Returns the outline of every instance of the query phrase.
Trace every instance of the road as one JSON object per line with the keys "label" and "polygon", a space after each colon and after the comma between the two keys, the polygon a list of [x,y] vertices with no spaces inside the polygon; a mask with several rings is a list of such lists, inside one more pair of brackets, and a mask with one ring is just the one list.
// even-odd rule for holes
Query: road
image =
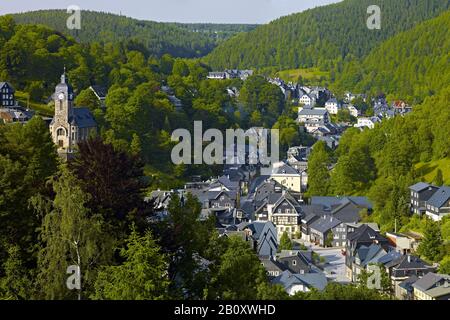
{"label": "road", "polygon": [[325,259],[326,263],[325,266],[324,271],[327,277],[332,281],[340,283],[348,283],[351,281],[346,276],[345,260],[345,256],[342,255],[342,248],[324,248],[313,245],[310,243],[300,240],[295,242],[301,243],[312,250]]}

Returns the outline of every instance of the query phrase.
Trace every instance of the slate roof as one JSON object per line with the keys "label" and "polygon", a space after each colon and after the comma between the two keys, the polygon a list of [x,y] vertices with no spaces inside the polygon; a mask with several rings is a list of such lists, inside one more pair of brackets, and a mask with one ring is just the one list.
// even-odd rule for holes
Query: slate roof
{"label": "slate roof", "polygon": [[324,290],[328,283],[326,276],[322,273],[293,274],[288,271],[284,271],[281,275],[273,280],[273,284],[278,284],[282,285],[286,289],[287,289],[296,284],[301,284],[306,286],[309,288],[314,288],[318,290]]}
{"label": "slate roof", "polygon": [[324,233],[337,226],[342,223],[341,222],[341,221],[333,217],[329,216],[323,216],[311,224],[310,228],[319,232]]}
{"label": "slate roof", "polygon": [[11,89],[14,94],[15,91],[11,84],[7,82],[0,82],[0,89],[1,89],[6,85],[8,85]]}
{"label": "slate roof", "polygon": [[341,205],[345,199],[352,201],[352,202],[361,207],[372,209],[372,204],[368,199],[367,197],[356,196],[340,197],[330,197],[318,196],[315,196],[311,197],[311,204],[314,205],[322,205],[330,208],[337,205]]}
{"label": "slate roof", "polygon": [[442,296],[446,296],[449,295],[450,297],[450,286],[444,287],[446,286],[440,286],[426,291],[426,294],[434,298],[438,298]]}
{"label": "slate roof", "polygon": [[282,164],[282,165],[278,167],[274,167],[272,171],[272,175],[285,174],[291,174],[299,175],[299,172],[295,169],[289,165],[285,163]]}
{"label": "slate roof", "polygon": [[422,182],[420,182],[414,185],[409,187],[409,189],[416,192],[420,192],[432,186],[432,185]]}
{"label": "slate roof", "polygon": [[69,118],[69,122],[71,125],[75,125],[79,127],[80,128],[90,128],[97,127],[97,124],[89,108],[83,107],[76,107],[78,108],[73,108],[73,114],[74,115]]}
{"label": "slate roof", "polygon": [[426,203],[435,207],[440,208],[444,206],[450,198],[450,187],[446,186],[445,186],[443,187],[442,187],[434,193],[434,194]]}
{"label": "slate roof", "polygon": [[400,283],[399,286],[400,287],[410,292],[411,291],[413,290],[413,285],[419,278],[415,275],[412,276],[405,280]]}
{"label": "slate roof", "polygon": [[428,272],[430,273],[425,274],[422,278],[416,281],[413,285],[414,288],[416,288],[421,291],[426,291],[432,288],[439,282],[445,279],[449,280],[450,282],[450,276]]}
{"label": "slate roof", "polygon": [[425,264],[423,260],[422,260],[418,257],[411,255],[407,254],[409,255],[404,255],[402,256],[398,259],[394,260],[389,263],[386,264],[386,267],[393,267],[397,270],[401,270],[420,269],[426,269],[431,268]]}
{"label": "slate roof", "polygon": [[385,243],[389,243],[387,239],[380,235],[380,233],[374,230],[369,226],[365,224],[364,224],[353,232],[348,235],[348,240],[350,241],[367,242],[372,242],[376,241]]}
{"label": "slate roof", "polygon": [[106,87],[99,85],[92,85],[91,88],[100,99],[105,99],[108,91]]}
{"label": "slate roof", "polygon": [[312,109],[304,108],[297,114],[300,115],[312,115],[323,116],[329,112],[325,109]]}

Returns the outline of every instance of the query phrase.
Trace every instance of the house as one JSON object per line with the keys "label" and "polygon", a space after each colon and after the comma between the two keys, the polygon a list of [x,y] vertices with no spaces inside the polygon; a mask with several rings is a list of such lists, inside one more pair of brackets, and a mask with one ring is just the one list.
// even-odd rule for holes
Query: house
{"label": "house", "polygon": [[325,126],[330,123],[330,118],[329,114],[327,110],[323,108],[312,108],[308,105],[304,107],[299,107],[298,117],[297,122],[304,124],[305,127],[308,133],[313,132],[317,127]]}
{"label": "house", "polygon": [[270,222],[255,222],[249,223],[245,222],[238,225],[237,226],[238,231],[242,231],[245,232],[247,241],[249,241],[253,249],[254,249],[258,256],[267,256],[272,257],[277,253],[278,247],[277,234],[277,230],[274,224]]}
{"label": "house", "polygon": [[[347,241],[348,235],[352,233],[361,226],[364,224],[362,223],[354,223],[344,222],[339,225],[335,227],[332,229],[333,237],[332,246],[335,247],[345,247]],[[374,223],[367,223],[367,225],[377,232],[379,232],[378,224]]]}
{"label": "house", "polygon": [[272,170],[272,174],[271,172],[270,178],[277,182],[284,187],[294,192],[302,193],[302,175],[295,169],[286,163],[280,162],[281,163],[274,164]]}
{"label": "house", "polygon": [[311,224],[309,228],[310,236],[310,241],[314,243],[323,247],[329,246],[329,236],[332,235],[331,230],[342,223],[341,221],[331,215],[324,215]]}
{"label": "house", "polygon": [[375,117],[362,117],[358,118],[357,123],[355,126],[357,128],[365,128],[374,129],[376,124],[381,122],[381,119],[377,116],[373,116]]}
{"label": "house", "polygon": [[273,280],[275,278],[279,276],[285,271],[287,270],[287,267],[283,264],[278,261],[275,257],[269,256],[260,256],[259,258],[261,262],[261,263],[265,269],[269,278],[269,280]]}
{"label": "house", "polygon": [[312,270],[312,251],[283,251],[277,255],[277,261],[285,266],[285,270],[289,270],[292,274],[301,274],[310,273]]}
{"label": "house", "polygon": [[436,191],[431,197],[430,199],[425,202],[426,208],[425,214],[429,217],[435,221],[440,221],[446,216],[450,214],[450,187],[446,186],[443,186]]}
{"label": "house", "polygon": [[377,231],[373,230],[369,225],[364,224],[347,236],[347,242],[345,248],[345,256],[346,272],[347,278],[352,279],[356,282],[357,275],[353,272],[354,270],[353,265],[355,261],[355,257],[359,248],[363,246],[369,247],[373,244],[380,245],[386,252],[390,251],[389,241],[384,237]]}
{"label": "house", "polygon": [[392,105],[392,110],[393,110],[395,114],[402,115],[406,114],[412,111],[412,107],[405,102],[403,101],[394,101]]}
{"label": "house", "polygon": [[416,276],[414,275],[398,284],[398,290],[396,294],[396,298],[400,300],[413,300],[414,296],[414,289],[413,284],[420,279]]}
{"label": "house", "polygon": [[414,300],[450,300],[450,276],[448,275],[438,274],[430,272],[425,275],[420,279],[415,282],[412,286],[414,290]]}
{"label": "house", "polygon": [[372,243],[368,246],[364,245],[360,246],[354,253],[354,259],[351,266],[352,270],[351,273],[352,277],[351,278],[352,282],[357,282],[363,270],[366,270],[369,265],[378,263],[378,259],[386,255],[387,251],[379,244]]}
{"label": "house", "polygon": [[315,108],[314,107],[316,103],[316,97],[311,94],[304,94],[300,97],[299,102],[299,103],[305,106],[311,106],[311,108]]}
{"label": "house", "polygon": [[288,191],[284,191],[281,193],[275,193],[268,196],[267,203],[267,210],[268,220],[274,223],[277,229],[278,234],[280,238],[285,231],[291,239],[296,237],[296,235],[300,234],[300,222],[302,215],[302,211],[300,205],[296,199]]}
{"label": "house", "polygon": [[207,79],[223,80],[228,79],[240,79],[244,81],[248,79],[248,77],[252,76],[253,74],[253,70],[239,70],[236,69],[232,70],[226,70],[222,72],[209,72],[207,76]]}
{"label": "house", "polygon": [[12,107],[16,105],[15,96],[15,91],[13,87],[7,82],[0,82],[0,107]]}
{"label": "house", "polygon": [[414,252],[417,250],[419,243],[416,238],[408,235],[391,232],[387,232],[386,235],[387,238],[395,249],[403,254]]}
{"label": "house", "polygon": [[390,276],[394,290],[396,296],[400,296],[402,291],[402,290],[399,286],[402,282],[412,276],[422,277],[428,273],[436,270],[431,266],[427,265],[424,261],[417,257],[410,254],[407,254],[386,264],[384,264]]}
{"label": "house", "polygon": [[325,104],[325,109],[330,113],[328,114],[337,115],[339,110],[341,109],[341,105],[340,104],[337,100],[336,98],[330,98]]}
{"label": "house", "polygon": [[410,194],[410,206],[411,212],[416,214],[423,215],[426,211],[426,203],[436,192],[440,188],[430,184],[422,182],[420,182],[410,187],[409,186]]}
{"label": "house", "polygon": [[93,85],[88,88],[95,94],[95,95],[100,102],[101,107],[104,108],[106,107],[105,103],[108,91],[106,87],[99,85]]}
{"label": "house", "polygon": [[227,79],[227,75],[226,72],[209,72],[207,76],[207,80],[208,79],[222,80]]}
{"label": "house", "polygon": [[275,278],[272,282],[272,284],[277,285],[281,285],[286,291],[290,296],[294,295],[298,292],[309,292],[313,288],[320,291],[324,290],[328,283],[327,279],[324,273],[320,272],[316,273],[298,274],[292,274],[290,271],[286,270],[279,276]]}
{"label": "house", "polygon": [[299,172],[301,172],[306,171],[308,167],[308,163],[307,161],[312,149],[312,148],[308,147],[299,146],[295,147],[290,147],[287,153],[287,162],[288,164]]}
{"label": "house", "polygon": [[98,126],[89,108],[83,107],[74,107],[74,100],[75,97],[71,86],[68,81],[65,71],[61,77],[61,82],[56,86],[54,95],[55,99],[55,114],[50,126],[50,131],[53,141],[58,146],[58,153],[62,156],[67,158],[75,152],[77,144],[82,141],[87,140],[91,134],[96,133]]}
{"label": "house", "polygon": [[10,108],[0,107],[0,123],[3,122],[4,124],[11,123],[21,123],[23,124],[27,122],[34,116],[34,112],[30,110],[28,110],[19,106],[14,106],[16,107]]}
{"label": "house", "polygon": [[358,109],[352,105],[346,105],[345,108],[351,113],[349,114],[357,119],[360,114],[360,113]]}

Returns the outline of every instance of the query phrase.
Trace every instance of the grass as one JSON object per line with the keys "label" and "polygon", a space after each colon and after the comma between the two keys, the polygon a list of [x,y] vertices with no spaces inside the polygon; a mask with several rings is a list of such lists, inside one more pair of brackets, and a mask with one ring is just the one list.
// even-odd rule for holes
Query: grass
{"label": "grass", "polygon": [[444,182],[446,185],[450,185],[450,158],[445,158],[440,160],[423,163],[418,163],[415,168],[418,174],[423,177],[426,182],[432,183],[435,178],[437,174],[438,169],[442,170]]}
{"label": "grass", "polygon": [[53,117],[54,112],[53,108],[49,107],[48,105],[32,101],[28,101],[28,94],[23,92],[17,91],[15,93],[15,97],[21,106],[30,108],[31,109],[35,111],[39,115],[44,116]]}
{"label": "grass", "polygon": [[325,80],[329,80],[329,72],[321,71],[317,68],[302,68],[300,69],[293,69],[280,71],[276,73],[276,76],[284,80],[285,81],[290,82],[288,81],[296,82],[300,76],[305,80],[309,82],[320,82],[321,78],[325,78]]}

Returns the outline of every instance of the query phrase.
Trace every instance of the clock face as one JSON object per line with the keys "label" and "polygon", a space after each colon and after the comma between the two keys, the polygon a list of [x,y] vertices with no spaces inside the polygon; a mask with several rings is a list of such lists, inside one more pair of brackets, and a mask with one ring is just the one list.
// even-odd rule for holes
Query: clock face
{"label": "clock face", "polygon": [[58,96],[59,100],[64,100],[65,96],[63,93],[60,93]]}

